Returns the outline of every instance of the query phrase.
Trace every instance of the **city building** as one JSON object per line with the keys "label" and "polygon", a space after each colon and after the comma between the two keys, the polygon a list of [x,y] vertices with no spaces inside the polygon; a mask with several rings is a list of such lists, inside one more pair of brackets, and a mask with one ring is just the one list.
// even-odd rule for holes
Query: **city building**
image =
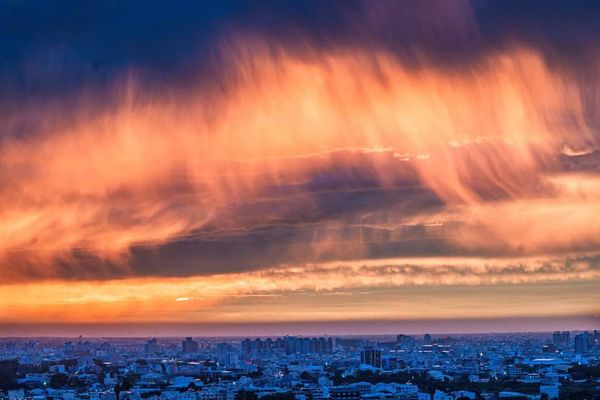
{"label": "city building", "polygon": [[380,350],[368,347],[361,351],[361,364],[369,365],[378,368],[382,368],[382,359]]}
{"label": "city building", "polygon": [[187,337],[182,343],[182,351],[185,353],[197,353],[199,349],[199,347],[198,342],[194,341],[191,337]]}
{"label": "city building", "polygon": [[331,400],[361,400],[361,392],[357,387],[353,386],[339,386],[330,388],[329,393]]}
{"label": "city building", "polygon": [[149,339],[144,346],[144,353],[149,354],[156,354],[159,350],[158,342],[156,338],[152,338],[154,339]]}

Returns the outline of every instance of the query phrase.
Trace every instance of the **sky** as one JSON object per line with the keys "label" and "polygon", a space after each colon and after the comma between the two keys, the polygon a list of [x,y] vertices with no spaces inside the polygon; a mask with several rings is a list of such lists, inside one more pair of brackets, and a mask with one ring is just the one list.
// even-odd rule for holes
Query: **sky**
{"label": "sky", "polygon": [[445,332],[575,329],[600,328],[600,24],[600,3],[592,1],[315,1],[102,1],[0,0],[0,335],[136,335]]}

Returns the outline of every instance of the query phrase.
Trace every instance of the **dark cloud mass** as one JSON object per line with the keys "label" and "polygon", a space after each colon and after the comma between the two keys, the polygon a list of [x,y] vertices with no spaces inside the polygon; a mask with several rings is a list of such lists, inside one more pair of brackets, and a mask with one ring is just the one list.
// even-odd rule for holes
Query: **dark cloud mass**
{"label": "dark cloud mass", "polygon": [[[44,249],[50,239],[34,234],[24,242],[3,251],[0,282],[32,279],[110,279],[130,276],[191,276],[257,270],[278,266],[334,261],[412,257],[513,257],[600,251],[596,223],[589,224],[589,230],[580,234],[579,223],[587,216],[574,217],[561,236],[554,231],[519,229],[535,222],[556,220],[565,212],[549,207],[554,200],[577,208],[582,203],[590,216],[598,208],[598,67],[600,1],[0,1],[0,206],[23,213],[11,227],[34,222],[55,239],[57,221],[38,222],[39,214],[31,209],[73,210],[64,220],[92,215],[79,225],[83,239],[64,238],[67,250]],[[515,119],[496,114],[492,107],[474,110],[464,120],[479,112],[489,112],[490,132],[464,132],[474,138],[457,143],[464,126],[447,123],[452,133],[430,142],[422,138],[439,133],[436,125],[407,123],[401,127],[415,129],[410,144],[420,151],[401,153],[401,148],[378,148],[374,136],[349,109],[354,103],[329,75],[347,71],[335,63],[346,53],[360,52],[362,59],[346,61],[360,75],[359,67],[378,78],[341,87],[367,99],[368,93],[387,93],[397,86],[433,94],[416,108],[398,101],[398,110],[383,117],[404,123],[404,115],[433,107],[438,94],[434,77],[439,73],[459,77],[447,85],[447,93],[468,92],[469,101],[457,95],[458,110],[461,103],[478,104],[503,95],[488,92],[479,74],[501,65],[503,54],[524,49],[540,56],[549,79],[559,79],[566,89],[555,89],[570,104],[581,104],[580,114],[568,110],[550,115],[568,134],[555,134],[556,143],[565,145],[561,151],[539,139],[534,147],[520,148],[513,136],[492,131],[496,127],[530,126],[520,121],[535,120],[526,106],[517,107]],[[309,80],[334,86],[332,98],[342,111],[339,142],[304,146],[303,137],[289,136],[301,148],[315,153],[265,152],[261,163],[234,152],[243,138],[247,122],[223,130],[225,160],[233,153],[237,159],[208,167],[202,163],[210,151],[162,164],[172,149],[163,147],[170,140],[138,142],[127,133],[139,128],[135,119],[120,115],[124,102],[135,114],[137,104],[151,110],[156,102],[192,103],[201,96],[208,111],[200,117],[209,127],[209,138],[219,116],[229,120],[255,115],[245,107],[267,90],[254,85],[253,74],[287,82],[278,61],[286,60],[294,73],[294,60],[305,63]],[[103,149],[104,136],[95,142],[91,140],[102,116],[116,114],[125,121],[124,139]],[[537,82],[539,71],[515,61],[485,82],[501,92],[506,74]],[[289,106],[301,121],[326,121],[301,99]],[[77,183],[104,180],[107,174],[101,165],[114,163],[117,176],[96,192]],[[142,178],[121,159],[143,159],[143,166],[158,173]],[[60,151],[81,157],[79,167],[63,173]],[[371,145],[353,149],[352,127],[360,126]],[[117,242],[126,248],[125,255],[105,257],[114,250],[108,246],[99,250],[96,241]],[[61,142],[54,133],[79,129],[82,120],[100,120]],[[286,131],[263,138],[256,148],[285,143]],[[62,189],[51,185],[37,187],[47,174],[60,174]],[[582,178],[583,194],[561,180],[566,175]],[[236,88],[252,87],[242,107],[220,105],[238,104]],[[95,231],[98,226],[125,232],[118,240]],[[281,103],[291,90],[286,85],[274,102],[265,101],[266,107]],[[193,154],[191,144],[173,134],[172,142]],[[379,116],[382,108],[377,102],[364,113]],[[409,71],[424,79],[412,88]],[[586,255],[582,262],[592,262],[596,274],[597,256]],[[397,76],[389,71],[396,62],[404,68]],[[79,152],[82,147],[95,154],[98,145],[98,159]],[[161,234],[150,234],[147,226],[160,226]],[[384,126],[378,139],[394,136]],[[465,131],[482,126],[477,121],[466,125]],[[236,127],[244,132],[232,139],[230,131]],[[276,66],[260,64],[263,54]],[[519,91],[506,94],[507,99],[520,98]],[[523,273],[518,265],[504,273]],[[535,99],[535,89],[520,97]],[[188,116],[196,111],[192,106],[181,111]],[[188,172],[192,163],[201,178]],[[0,235],[9,238],[14,234],[8,229]],[[585,124],[586,134],[574,132]],[[247,51],[246,43],[260,43]],[[117,177],[131,173],[130,181]],[[138,155],[131,143],[141,147]]]}
{"label": "dark cloud mass", "polygon": [[597,51],[595,38],[600,34],[597,21],[600,16],[600,5],[593,1],[560,1],[538,2],[498,1],[449,2],[430,0],[414,3],[389,1],[375,2],[345,1],[233,1],[209,2],[173,1],[168,6],[156,1],[109,1],[84,4],[78,1],[59,1],[39,0],[30,2],[4,1],[0,2],[1,36],[0,70],[3,82],[3,102],[33,100],[32,96],[47,98],[68,96],[73,91],[90,86],[99,91],[109,81],[135,70],[147,84],[155,86],[180,84],[180,89],[204,75],[212,78],[223,66],[218,55],[219,44],[239,32],[244,35],[258,35],[275,46],[288,46],[297,50],[345,47],[385,48],[410,62],[433,62],[459,68],[478,56],[517,43],[541,50],[552,63],[585,71],[585,61]]}

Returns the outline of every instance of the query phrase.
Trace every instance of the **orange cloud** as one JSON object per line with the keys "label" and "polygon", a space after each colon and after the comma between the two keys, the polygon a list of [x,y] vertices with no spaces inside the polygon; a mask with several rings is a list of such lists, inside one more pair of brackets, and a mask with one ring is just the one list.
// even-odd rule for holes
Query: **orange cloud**
{"label": "orange cloud", "polygon": [[[377,318],[449,318],[524,315],[568,315],[597,313],[598,291],[593,289],[600,283],[599,259],[596,254],[587,257],[502,259],[448,258],[441,265],[439,259],[391,259],[272,268],[254,272],[185,278],[154,278],[80,282],[43,282],[0,286],[3,300],[0,304],[0,322],[9,323],[32,321],[82,323],[98,321],[129,322],[231,322]],[[572,290],[579,282],[588,282],[584,291]],[[512,300],[507,300],[520,291],[528,293]],[[388,290],[384,296],[376,294],[382,290]],[[451,298],[443,296],[447,292],[454,293]]]}
{"label": "orange cloud", "polygon": [[[392,224],[466,222],[457,236],[441,238],[458,249],[493,248],[499,246],[544,252],[576,250],[594,241],[600,227],[589,220],[597,211],[596,179],[587,181],[584,194],[569,189],[569,177],[561,184],[553,174],[559,167],[556,156],[566,144],[573,149],[598,146],[584,120],[581,90],[576,84],[549,69],[539,54],[517,47],[487,57],[465,70],[440,70],[432,67],[410,68],[383,51],[333,51],[305,54],[303,58],[282,51],[273,56],[259,43],[246,43],[223,50],[237,68],[225,74],[222,90],[184,98],[147,98],[134,84],[123,90],[123,98],[114,110],[89,118],[94,98],[73,113],[83,116],[58,130],[3,142],[0,147],[0,270],[5,281],[61,277],[73,268],[86,269],[76,276],[86,278],[111,277],[117,268],[120,276],[135,275],[128,262],[132,245],[155,245],[222,230],[246,230],[290,219],[310,219],[318,225],[310,245],[316,255],[334,251],[341,237],[334,227],[345,223],[323,215],[313,192],[299,188],[292,200],[270,192],[276,185],[300,185],[327,171],[352,175],[362,171],[375,179],[378,188],[394,187],[400,179],[415,179],[448,207],[441,212],[408,218],[375,210],[374,224]],[[262,202],[280,196],[280,208],[252,214],[231,210],[241,203]],[[351,236],[352,258],[365,257],[365,237]],[[72,261],[80,251],[111,263],[82,265]],[[571,218],[564,236],[559,238],[567,217]]]}

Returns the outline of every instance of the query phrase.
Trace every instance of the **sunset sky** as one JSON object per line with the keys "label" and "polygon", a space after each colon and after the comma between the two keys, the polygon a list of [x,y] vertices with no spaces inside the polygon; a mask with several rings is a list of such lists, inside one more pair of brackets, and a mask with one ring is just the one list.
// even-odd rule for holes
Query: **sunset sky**
{"label": "sunset sky", "polygon": [[0,335],[144,335],[306,333],[396,333],[576,329],[600,328],[600,2],[448,1],[102,1],[0,0]]}

